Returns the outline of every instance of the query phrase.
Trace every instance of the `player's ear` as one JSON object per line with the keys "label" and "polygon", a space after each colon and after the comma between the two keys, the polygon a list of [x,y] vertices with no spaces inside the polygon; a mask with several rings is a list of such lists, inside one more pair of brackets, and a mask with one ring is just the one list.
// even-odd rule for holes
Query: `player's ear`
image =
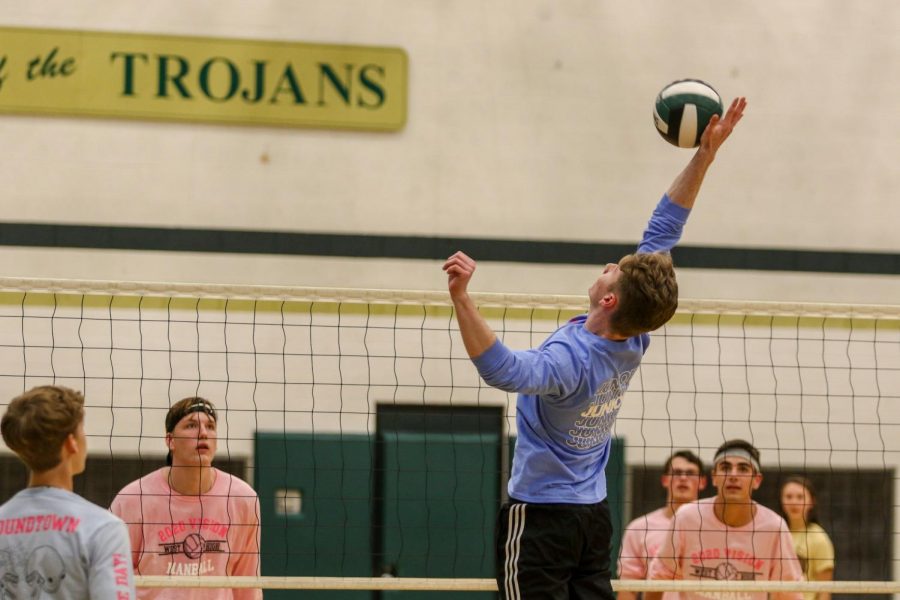
{"label": "player's ear", "polygon": [[173,436],[172,432],[167,432],[165,437],[165,441],[167,448],[170,452],[173,448]]}
{"label": "player's ear", "polygon": [[708,479],[706,475],[702,474],[699,477],[698,490],[701,491],[706,489],[708,483]]}
{"label": "player's ear", "polygon": [[65,439],[62,446],[61,451],[64,455],[70,455],[77,454],[78,450],[79,450],[78,441],[74,433],[70,433]]}
{"label": "player's ear", "polygon": [[611,292],[607,292],[600,300],[600,306],[604,308],[610,309],[614,309],[618,303],[618,299],[615,293]]}
{"label": "player's ear", "polygon": [[754,491],[759,489],[761,485],[763,478],[763,474],[758,472],[754,475],[753,479],[752,488]]}

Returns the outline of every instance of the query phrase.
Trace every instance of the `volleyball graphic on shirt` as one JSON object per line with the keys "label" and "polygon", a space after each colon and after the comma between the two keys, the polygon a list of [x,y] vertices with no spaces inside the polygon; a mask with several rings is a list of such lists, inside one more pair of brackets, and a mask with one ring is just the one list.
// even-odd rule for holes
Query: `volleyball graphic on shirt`
{"label": "volleyball graphic on shirt", "polygon": [[736,567],[730,563],[721,563],[715,570],[715,580],[737,580],[741,578],[740,573]]}
{"label": "volleyball graphic on shirt", "polygon": [[191,533],[183,540],[183,551],[186,556],[191,559],[197,559],[203,552],[205,543],[203,538],[197,533]]}

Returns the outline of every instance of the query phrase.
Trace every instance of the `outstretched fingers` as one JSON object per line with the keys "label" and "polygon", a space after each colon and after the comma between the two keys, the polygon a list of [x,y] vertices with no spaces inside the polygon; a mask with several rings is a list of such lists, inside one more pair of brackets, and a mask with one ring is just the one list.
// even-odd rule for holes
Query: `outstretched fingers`
{"label": "outstretched fingers", "polygon": [[732,129],[742,117],[747,103],[745,97],[739,97],[734,99],[725,115],[725,121],[729,123]]}
{"label": "outstretched fingers", "polygon": [[747,103],[745,97],[739,97],[732,102],[723,118],[715,115],[711,118],[701,138],[701,144],[714,153],[730,135],[736,125],[743,116],[743,113]]}

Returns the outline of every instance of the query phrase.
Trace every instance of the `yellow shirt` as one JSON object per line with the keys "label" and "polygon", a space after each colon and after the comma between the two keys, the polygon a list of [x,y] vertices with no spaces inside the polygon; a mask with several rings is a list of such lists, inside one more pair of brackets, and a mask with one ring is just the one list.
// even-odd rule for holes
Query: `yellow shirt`
{"label": "yellow shirt", "polygon": [[[806,581],[818,581],[818,575],[824,571],[834,569],[834,550],[832,542],[826,532],[817,524],[809,524],[806,530],[791,531],[795,551],[799,559]],[[812,600],[816,597],[816,593],[809,593],[805,595],[806,600]]]}

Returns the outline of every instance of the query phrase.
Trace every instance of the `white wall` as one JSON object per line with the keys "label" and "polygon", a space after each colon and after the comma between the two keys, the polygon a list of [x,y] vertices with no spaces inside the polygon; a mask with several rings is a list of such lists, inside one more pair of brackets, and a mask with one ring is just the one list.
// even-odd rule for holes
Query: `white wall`
{"label": "white wall", "polygon": [[[0,180],[4,181],[0,219],[9,221],[193,227],[614,242],[635,241],[655,201],[690,155],[665,144],[653,130],[649,113],[655,93],[670,80],[693,75],[711,81],[724,97],[748,96],[748,115],[713,167],[684,240],[692,245],[900,252],[896,228],[900,214],[895,192],[900,186],[900,114],[895,107],[900,85],[900,4],[890,0],[848,4],[835,0],[762,1],[733,3],[510,0],[478,4],[462,0],[392,0],[114,3],[84,0],[25,3],[1,0],[2,25],[401,46],[410,54],[409,120],[402,133],[384,134],[78,119],[0,116]],[[437,262],[2,248],[0,266],[5,275],[21,276],[288,284],[322,286],[442,289],[444,282]],[[893,303],[900,297],[899,277],[683,270],[683,296]],[[483,264],[477,289],[512,292],[583,293],[596,271],[589,267]]]}

